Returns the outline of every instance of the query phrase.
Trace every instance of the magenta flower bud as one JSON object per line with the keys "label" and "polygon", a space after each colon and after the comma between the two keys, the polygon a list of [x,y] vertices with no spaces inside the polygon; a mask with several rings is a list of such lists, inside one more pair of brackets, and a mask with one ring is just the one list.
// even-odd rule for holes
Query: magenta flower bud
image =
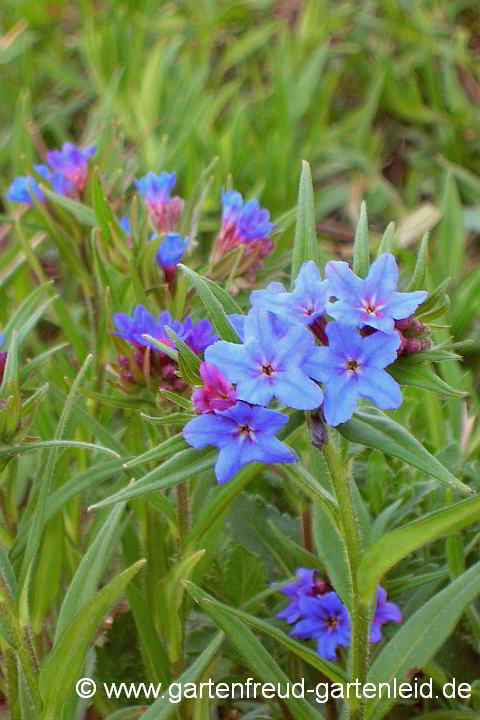
{"label": "magenta flower bud", "polygon": [[200,366],[200,374],[204,382],[204,387],[195,389],[191,399],[195,410],[201,414],[211,412],[215,410],[225,410],[234,405],[237,400],[235,391],[231,383],[226,379],[218,368],[213,363],[203,362]]}

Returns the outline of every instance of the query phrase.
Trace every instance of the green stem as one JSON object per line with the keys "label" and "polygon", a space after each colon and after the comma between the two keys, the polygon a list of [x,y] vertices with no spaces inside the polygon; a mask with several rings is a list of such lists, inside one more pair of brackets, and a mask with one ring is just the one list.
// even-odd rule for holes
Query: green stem
{"label": "green stem", "polygon": [[[369,656],[369,608],[360,602],[358,583],[358,570],[362,554],[362,536],[354,506],[352,491],[352,476],[344,466],[335,443],[331,439],[322,448],[333,482],[340,511],[339,515],[342,526],[351,573],[352,589],[352,678],[359,681],[361,688],[365,684],[368,672]],[[362,720],[364,716],[364,702],[354,697],[351,701],[350,708],[350,720]]]}
{"label": "green stem", "polygon": [[190,520],[190,515],[188,491],[188,486],[186,481],[176,484],[177,510],[179,536],[179,557],[183,556],[185,550],[186,540],[189,532]]}

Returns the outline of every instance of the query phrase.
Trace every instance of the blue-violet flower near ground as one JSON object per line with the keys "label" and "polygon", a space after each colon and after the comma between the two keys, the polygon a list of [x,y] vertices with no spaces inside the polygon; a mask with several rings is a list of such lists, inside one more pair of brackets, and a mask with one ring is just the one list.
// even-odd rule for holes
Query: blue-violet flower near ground
{"label": "blue-violet flower near ground", "polygon": [[163,233],[174,230],[177,222],[183,210],[184,204],[183,199],[178,196],[171,197],[171,193],[176,183],[176,172],[170,173],[163,171],[158,175],[153,172],[149,172],[143,177],[135,181],[136,188],[141,192],[148,209],[149,216],[155,228],[156,232]]}
{"label": "blue-violet flower near ground", "polygon": [[331,322],[325,327],[329,343],[328,347],[317,347],[304,364],[304,371],[314,379],[323,382],[325,400],[324,411],[326,423],[335,426],[351,418],[359,398],[368,398],[381,409],[394,409],[399,407],[403,401],[403,396],[398,383],[383,369],[396,360],[400,340],[399,333],[388,334],[377,332],[363,338],[355,328],[344,326],[336,322]]}
{"label": "blue-violet flower near ground", "polygon": [[[216,343],[208,348],[205,355],[206,360],[216,365],[232,383],[236,383],[237,398],[257,405],[267,405],[274,397],[287,406],[298,409],[313,409],[319,407],[323,400],[322,390],[310,377],[304,366],[315,349],[313,335],[301,325],[288,323],[273,315],[252,309],[245,320],[243,345],[222,341]],[[284,334],[280,337],[277,325],[279,321],[283,322]]]}
{"label": "blue-violet flower near ground", "polygon": [[88,160],[96,154],[96,147],[92,146],[82,150],[78,148],[72,143],[66,142],[61,148],[47,152],[46,160],[51,169],[55,171],[55,174],[63,175],[68,180],[78,193],[82,193],[86,186],[88,171]]}
{"label": "blue-violet flower near ground", "polygon": [[363,280],[353,273],[346,262],[330,261],[325,265],[325,274],[331,285],[331,295],[338,300],[327,304],[327,313],[342,324],[359,327],[369,326],[387,333],[394,331],[394,320],[408,318],[426,298],[428,294],[426,291],[404,292],[397,292],[398,270],[394,256],[388,252],[380,256],[371,266],[367,277]]}
{"label": "blue-violet flower near ground", "polygon": [[185,439],[192,446],[199,449],[211,445],[221,449],[215,466],[216,479],[220,483],[227,482],[244,466],[252,462],[262,462],[268,464],[280,462],[284,463],[295,462],[297,458],[288,446],[273,436],[288,422],[288,417],[280,412],[255,406],[239,401],[234,406],[222,411],[216,411],[212,414],[204,414],[189,421],[183,431]]}
{"label": "blue-violet flower near ground", "polygon": [[18,176],[12,182],[7,192],[7,198],[12,202],[21,202],[30,205],[35,205],[35,198],[42,202],[44,201],[44,195],[36,180],[30,176]]}
{"label": "blue-violet flower near ground", "polygon": [[374,616],[372,622],[370,640],[373,644],[379,642],[383,637],[381,628],[384,623],[393,622],[399,623],[403,620],[400,608],[394,603],[387,601],[387,591],[382,587],[378,585],[376,592],[376,607]]}
{"label": "blue-violet flower near ground", "polygon": [[277,618],[284,619],[291,624],[297,622],[301,616],[299,601],[301,597],[314,597],[332,590],[331,585],[325,580],[321,578],[316,570],[300,568],[296,570],[296,579],[280,588],[279,592],[288,596],[290,600],[289,604],[281,611],[276,614]]}
{"label": "blue-violet flower near ground", "polygon": [[156,253],[156,262],[163,268],[166,282],[171,286],[175,279],[176,275],[176,266],[181,260],[188,245],[188,239],[177,233],[167,233],[164,237]]}
{"label": "blue-violet flower near ground", "polygon": [[249,270],[253,275],[262,265],[262,259],[271,253],[275,247],[270,235],[274,227],[270,220],[270,215],[268,210],[261,208],[258,200],[254,199],[245,203],[241,194],[233,190],[222,193],[222,204],[223,208],[221,229],[216,241],[214,255],[214,261],[218,260],[222,255],[239,246],[245,246],[244,257],[256,256],[256,260]]}
{"label": "blue-violet flower near ground", "polygon": [[192,395],[192,403],[195,410],[199,413],[207,413],[216,410],[225,410],[235,404],[237,400],[235,390],[230,382],[227,380],[216,366],[207,362],[203,362],[200,366],[200,375],[204,383],[203,387],[196,388]]}
{"label": "blue-violet flower near ground", "polygon": [[338,646],[348,647],[351,640],[351,623],[349,614],[347,609],[336,592],[332,591],[325,594],[313,597],[303,596],[299,599],[299,609],[302,619],[297,622],[291,636],[307,639],[315,639],[317,652],[322,658],[332,661],[336,659],[336,651]]}

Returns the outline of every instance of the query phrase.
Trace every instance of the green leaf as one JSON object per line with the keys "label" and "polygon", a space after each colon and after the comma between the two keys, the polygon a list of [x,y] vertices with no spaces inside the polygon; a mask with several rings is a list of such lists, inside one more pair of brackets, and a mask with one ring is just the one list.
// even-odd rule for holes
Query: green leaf
{"label": "green leaf", "polygon": [[42,184],[41,187],[46,196],[55,204],[68,211],[80,223],[87,226],[94,227],[97,223],[94,211],[84,204],[70,198],[56,194],[49,188]]}
{"label": "green leaf", "polygon": [[[343,685],[348,681],[348,677],[344,670],[337,664],[323,659],[313,650],[304,644],[300,643],[287,635],[270,623],[249,614],[239,609],[228,606],[216,600],[190,581],[184,581],[184,586],[197,603],[217,622],[217,617],[227,617],[236,618],[240,621],[237,625],[238,629],[245,623],[249,625],[279,642],[285,647],[317,670],[323,673],[332,681]],[[224,629],[225,634],[229,637],[228,632]],[[233,621],[231,627],[236,627]],[[238,641],[242,642],[241,635]]]}
{"label": "green leaf", "polygon": [[204,305],[215,327],[223,340],[235,343],[240,343],[241,341],[235,329],[228,318],[220,302],[212,291],[207,281],[191,269],[179,263],[178,269],[186,275],[196,290]]}
{"label": "green leaf", "polygon": [[18,344],[21,345],[27,335],[47,309],[57,297],[56,295],[49,297],[47,300],[41,301],[42,296],[46,293],[51,293],[53,282],[49,282],[37,288],[25,298],[19,306],[11,319],[4,327],[5,342],[8,343],[14,331],[18,331]]}
{"label": "green leaf", "polygon": [[364,278],[368,275],[369,267],[369,249],[368,226],[367,212],[365,202],[362,202],[360,210],[360,214],[357,226],[354,240],[353,257],[353,272],[357,274],[359,277]]}
{"label": "green leaf", "polygon": [[396,228],[394,222],[390,222],[385,231],[382,237],[380,245],[377,253],[377,257],[385,253],[392,253],[392,246]]}
{"label": "green leaf", "polygon": [[385,369],[400,385],[410,386],[434,392],[438,394],[459,398],[465,397],[469,394],[453,388],[443,380],[427,365],[404,365],[400,360]]}
{"label": "green leaf", "polygon": [[0,399],[5,401],[12,395],[18,395],[19,388],[18,387],[18,336],[16,330],[12,335],[10,345],[8,351],[7,359],[0,388]]}
{"label": "green leaf", "polygon": [[310,497],[314,502],[319,504],[330,516],[334,523],[339,508],[336,498],[319,484],[313,475],[299,462],[288,465],[282,465],[284,472],[294,481],[296,485],[302,489],[304,493]]}
{"label": "green leaf", "polygon": [[[242,612],[237,611],[220,604],[193,583],[185,582],[185,586],[189,593],[201,607],[223,631],[247,665],[261,681],[278,684],[283,688],[291,682],[254,634],[236,614]],[[288,697],[284,700],[295,720],[318,720],[317,712],[303,699],[296,699]],[[325,673],[330,664],[316,656],[321,664]]]}
{"label": "green leaf", "polygon": [[214,294],[221,303],[223,307],[228,314],[243,314],[242,308],[241,308],[227,291],[222,287],[214,281],[207,277],[203,277]]}
{"label": "green leaf", "polygon": [[315,543],[318,555],[327,572],[328,577],[345,604],[350,610],[352,607],[352,585],[349,562],[344,538],[337,525],[330,516],[320,505],[315,505],[313,514]]}
{"label": "green leaf", "polygon": [[[38,493],[35,511],[23,560],[21,575],[22,585],[29,568],[39,549],[45,524],[45,510],[54,474],[58,451],[58,447],[54,444],[47,452],[40,476]],[[76,400],[78,388],[93,357],[89,354],[80,370],[68,396],[57,426],[54,440],[58,441],[63,437],[70,414],[71,409]]]}
{"label": "green leaf", "polygon": [[[178,687],[184,686],[188,683],[197,682],[203,675],[214,659],[219,651],[224,638],[223,632],[218,632],[210,643],[202,652],[177,679],[175,683],[176,692],[178,692]],[[167,720],[173,715],[177,714],[178,705],[170,700],[170,689],[153,703],[142,716],[142,720]]]}
{"label": "green leaf", "polygon": [[[399,683],[403,682],[412,668],[422,668],[433,656],[453,631],[464,610],[480,593],[480,562],[478,562],[431,599],[411,616],[397,631],[394,636],[381,651],[371,666],[367,681],[375,683],[392,682],[395,677]],[[367,720],[379,720],[385,716],[395,702],[394,698],[390,700],[385,697],[370,700],[367,705],[366,716]]]}
{"label": "green leaf", "polygon": [[124,508],[124,504],[119,504],[110,513],[82,559],[68,588],[59,613],[55,633],[54,645],[57,643],[63,632],[83,606],[95,595],[97,588],[111,556],[118,538],[118,529]]}
{"label": "green leaf", "polygon": [[188,385],[197,385],[201,383],[200,370],[200,359],[182,339],[170,328],[165,325],[165,329],[169,337],[174,341],[177,352],[179,368],[183,378]]}
{"label": "green leaf", "polygon": [[425,289],[426,285],[426,277],[428,261],[429,231],[427,231],[423,236],[421,241],[414,273],[408,286],[407,291],[416,291]]}
{"label": "green leaf", "polygon": [[291,283],[292,287],[303,263],[309,260],[313,260],[318,265],[318,253],[316,233],[316,227],[313,186],[310,167],[307,161],[302,160],[302,170],[299,187],[297,206],[297,214],[295,234],[292,262],[292,279]]}
{"label": "green leaf", "polygon": [[403,558],[428,543],[448,533],[457,531],[479,520],[480,516],[480,496],[476,496],[435,511],[400,528],[394,530],[384,535],[374,542],[365,552],[360,563],[358,574],[358,582],[361,600],[364,604],[368,604],[377,586],[386,572]]}
{"label": "green leaf", "polygon": [[386,454],[395,457],[433,477],[450,487],[466,494],[472,494],[473,490],[457,479],[433,456],[402,426],[377,409],[370,408],[356,411],[351,420],[338,426],[337,429],[347,440],[380,450]]}
{"label": "green leaf", "polygon": [[89,510],[95,509],[131,499],[174,486],[183,481],[195,478],[198,474],[213,466],[216,458],[217,451],[210,448],[203,450],[191,448],[180,452],[138,480],[111,496],[91,506]]}
{"label": "green leaf", "polygon": [[92,599],[82,608],[72,620],[48,656],[40,674],[39,685],[44,704],[42,720],[56,720],[60,716],[63,705],[71,694],[75,683],[81,675],[85,657],[97,629],[104,616],[117,600],[128,584],[145,564],[145,560],[140,560],[112,580]]}
{"label": "green leaf", "polygon": [[158,445],[130,460],[125,463],[124,467],[127,471],[135,467],[157,461],[165,457],[176,453],[189,447],[183,437],[182,432],[169,438]]}

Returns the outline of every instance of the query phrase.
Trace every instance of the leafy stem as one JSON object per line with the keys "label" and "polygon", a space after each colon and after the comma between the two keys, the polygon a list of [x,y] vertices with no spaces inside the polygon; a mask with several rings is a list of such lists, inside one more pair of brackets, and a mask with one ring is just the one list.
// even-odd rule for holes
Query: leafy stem
{"label": "leafy stem", "polygon": [[[369,607],[361,603],[358,582],[358,570],[362,555],[362,536],[354,506],[352,491],[352,476],[343,463],[334,441],[330,439],[322,448],[333,482],[340,510],[339,515],[343,531],[351,573],[352,595],[352,677],[359,682],[361,689],[366,681],[369,661]],[[350,720],[361,720],[364,716],[363,701],[359,702],[357,696],[350,699]]]}

